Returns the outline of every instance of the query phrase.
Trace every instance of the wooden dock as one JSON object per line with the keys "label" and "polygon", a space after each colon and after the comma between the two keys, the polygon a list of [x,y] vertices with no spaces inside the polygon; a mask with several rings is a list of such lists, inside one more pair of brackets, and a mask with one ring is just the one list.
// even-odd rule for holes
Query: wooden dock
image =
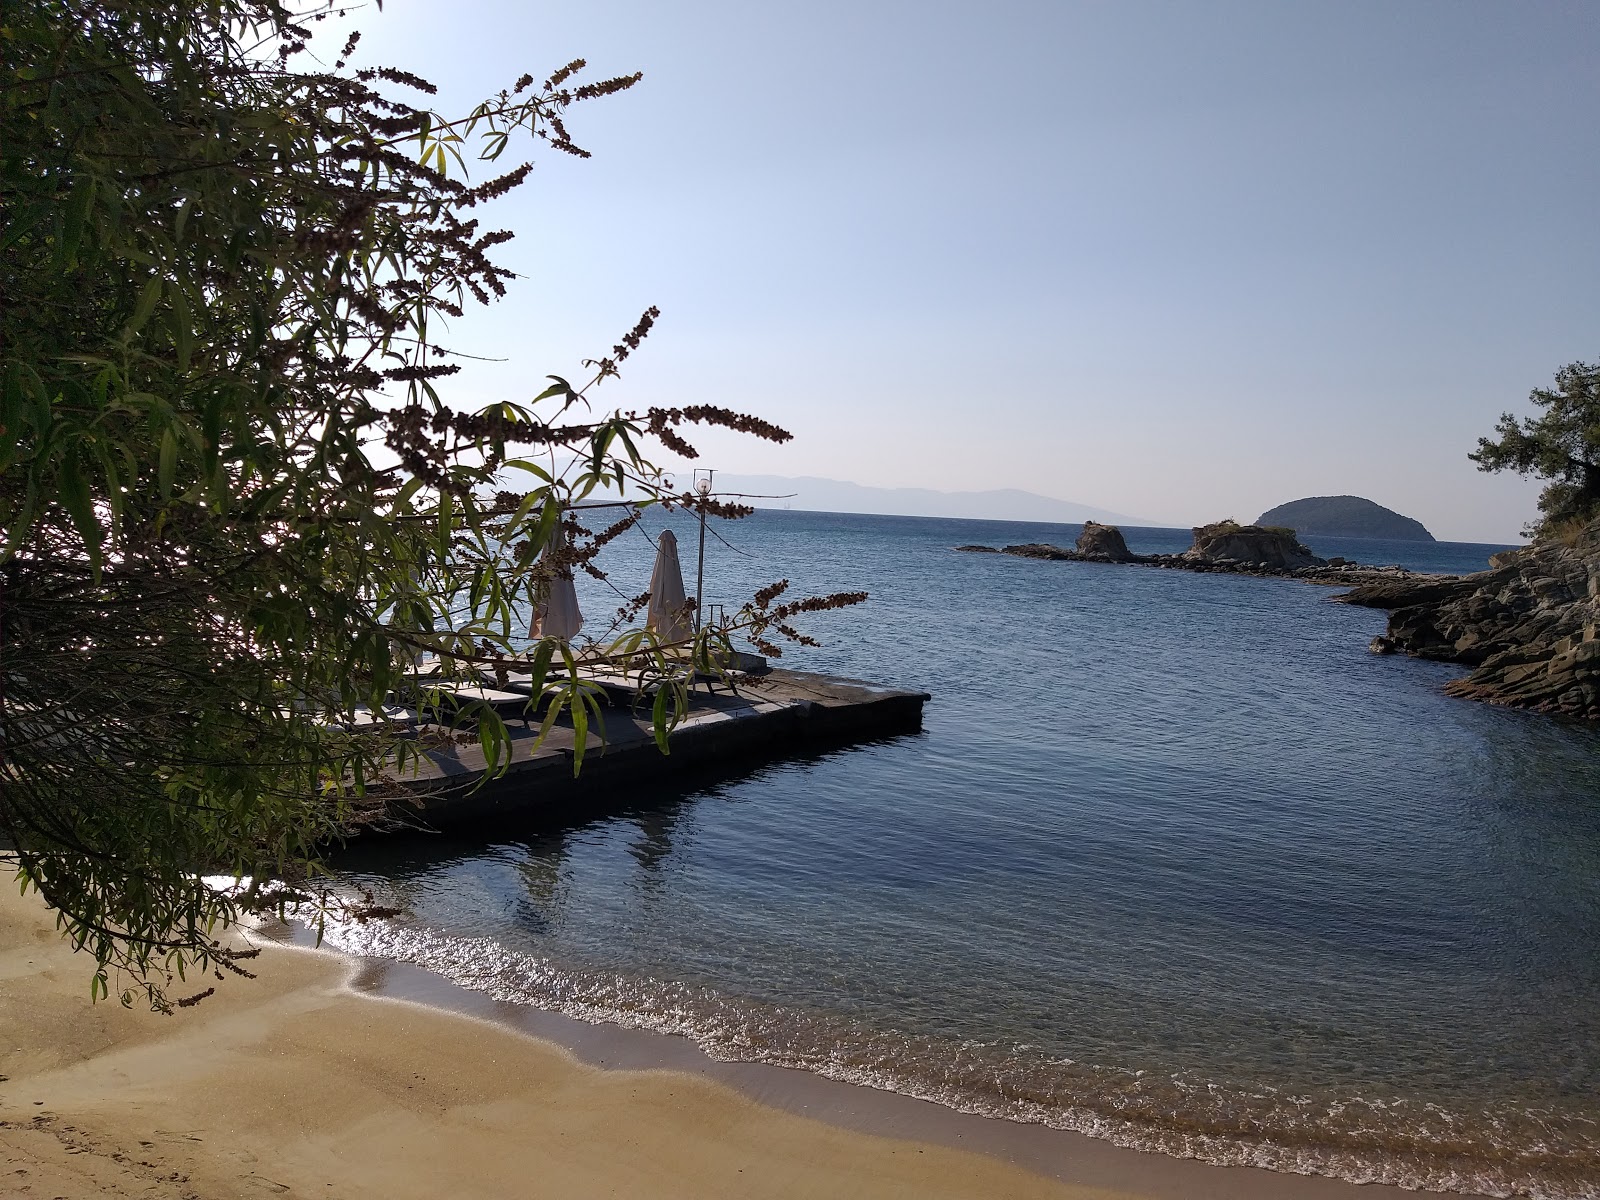
{"label": "wooden dock", "polygon": [[786,670],[771,670],[763,675],[740,677],[736,689],[695,687],[689,714],[669,736],[670,754],[663,754],[653,738],[649,703],[636,708],[620,696],[603,708],[603,729],[588,731],[581,773],[573,774],[576,731],[563,719],[534,750],[538,724],[505,714],[512,741],[512,761],[503,775],[487,780],[485,754],[476,743],[444,745],[426,750],[426,761],[402,780],[408,796],[391,807],[400,824],[438,828],[571,810],[576,806],[634,796],[648,800],[651,788],[691,771],[755,766],[824,748],[919,731],[927,693],[889,688],[854,680]]}

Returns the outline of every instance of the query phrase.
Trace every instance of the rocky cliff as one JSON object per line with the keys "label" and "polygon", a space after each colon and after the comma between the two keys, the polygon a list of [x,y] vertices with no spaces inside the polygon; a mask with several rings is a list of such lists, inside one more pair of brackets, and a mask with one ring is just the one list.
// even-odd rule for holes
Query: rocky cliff
{"label": "rocky cliff", "polygon": [[1257,521],[1258,526],[1290,526],[1303,535],[1387,539],[1430,542],[1435,540],[1429,531],[1419,522],[1364,498],[1346,495],[1304,498],[1281,505],[1266,512]]}
{"label": "rocky cliff", "polygon": [[1186,558],[1213,564],[1234,563],[1249,567],[1261,567],[1277,570],[1295,570],[1328,565],[1297,540],[1295,529],[1256,525],[1242,526],[1230,519],[1193,529],[1193,545],[1185,554]]}
{"label": "rocky cliff", "polygon": [[1132,562],[1135,556],[1130,552],[1123,535],[1117,527],[1090,521],[1085,523],[1084,529],[1076,542],[1076,549],[1085,559],[1120,562]]}
{"label": "rocky cliff", "polygon": [[1445,686],[1451,694],[1510,706],[1595,719],[1600,717],[1600,524],[1597,520],[1572,538],[1542,543],[1494,557],[1489,571],[1451,579],[1385,581],[1360,586],[1337,600],[1392,610],[1387,631],[1373,641],[1372,650],[1463,663],[1474,668],[1470,674]]}

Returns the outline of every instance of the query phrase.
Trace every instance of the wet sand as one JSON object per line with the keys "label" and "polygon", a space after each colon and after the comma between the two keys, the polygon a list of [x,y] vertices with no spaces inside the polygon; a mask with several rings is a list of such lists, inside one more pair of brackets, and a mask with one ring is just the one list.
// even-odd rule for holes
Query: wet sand
{"label": "wet sand", "polygon": [[599,1028],[487,1000],[423,972],[267,943],[256,980],[228,979],[202,1004],[169,1017],[88,1001],[88,961],[70,953],[41,904],[7,889],[0,900],[0,1194],[27,1198],[130,1196],[175,1200],[276,1196],[308,1198],[557,1197],[1005,1197],[1077,1200],[1282,1197],[1289,1200],[1391,1200],[1416,1193],[1238,1168],[1219,1168],[1128,1151],[1075,1135],[957,1114],[933,1105],[767,1067],[709,1063],[684,1040]]}

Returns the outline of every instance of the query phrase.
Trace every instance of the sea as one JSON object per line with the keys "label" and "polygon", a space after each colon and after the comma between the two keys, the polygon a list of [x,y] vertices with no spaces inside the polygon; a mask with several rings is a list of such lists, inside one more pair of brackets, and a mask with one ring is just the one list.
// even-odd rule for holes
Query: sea
{"label": "sea", "polygon": [[[690,1038],[711,1058],[779,1064],[1004,1120],[1037,1123],[1164,1154],[1427,1189],[1571,1200],[1600,1196],[1600,729],[1444,696],[1460,667],[1369,653],[1387,614],[1330,602],[1334,589],[1294,581],[956,552],[958,544],[1073,543],[1080,526],[766,511],[739,522],[712,521],[705,548],[705,598],[732,611],[758,587],[787,578],[792,596],[864,589],[869,602],[807,620],[821,647],[794,647],[779,664],[930,692],[922,732],[648,788],[586,818],[355,843],[332,859],[338,881],[403,910],[392,919],[329,926],[329,942],[349,952],[420,965],[500,1000]],[[591,629],[648,586],[656,532],[670,519],[693,592],[699,529],[681,513],[628,533],[581,595]],[[1480,571],[1498,546],[1304,538],[1316,553],[1430,571]],[[1135,552],[1184,550],[1189,531],[1127,528]]]}

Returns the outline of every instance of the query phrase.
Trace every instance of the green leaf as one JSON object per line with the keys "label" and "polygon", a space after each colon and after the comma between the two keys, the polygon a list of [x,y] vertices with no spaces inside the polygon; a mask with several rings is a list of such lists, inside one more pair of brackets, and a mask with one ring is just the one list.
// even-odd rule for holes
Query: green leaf
{"label": "green leaf", "polygon": [[504,774],[509,765],[510,740],[503,721],[490,705],[483,704],[476,714],[479,743],[485,757],[486,769],[484,778],[480,784]]}
{"label": "green leaf", "polygon": [[652,712],[652,727],[655,742],[664,755],[670,754],[667,717],[668,689],[664,686],[657,689]]}
{"label": "green leaf", "polygon": [[74,183],[65,205],[62,240],[58,250],[58,258],[67,269],[75,268],[78,264],[78,251],[84,229],[93,206],[95,183],[92,177],[80,172]]}
{"label": "green leaf", "polygon": [[570,711],[574,729],[574,753],[573,773],[575,777],[580,773],[586,749],[588,721],[588,714],[582,693],[578,691],[576,681],[571,687],[574,693]]}
{"label": "green leaf", "polygon": [[609,425],[597,431],[592,438],[591,449],[591,473],[598,475],[602,472],[602,468],[605,461],[607,452],[615,436],[615,430]]}
{"label": "green leaf", "polygon": [[540,489],[527,494],[520,503],[504,529],[502,536],[506,541],[514,537],[531,509],[542,500],[547,498]]}
{"label": "green leaf", "polygon": [[163,279],[158,275],[152,275],[145,285],[133,314],[128,323],[124,328],[122,336],[124,341],[130,340],[149,320],[161,297],[163,286]]}
{"label": "green leaf", "polygon": [[532,549],[536,554],[548,545],[560,519],[561,513],[560,506],[547,496],[546,502],[541,510],[538,522],[529,536]]}
{"label": "green leaf", "polygon": [[88,484],[76,450],[69,450],[62,463],[59,475],[59,497],[83,540],[89,555],[92,569],[97,577],[100,571],[103,536],[104,532],[95,512]]}
{"label": "green leaf", "polygon": [[24,376],[25,392],[33,406],[33,433],[41,442],[47,439],[55,421],[51,392],[32,365],[23,364],[19,371],[19,380]]}
{"label": "green leaf", "polygon": [[533,475],[547,483],[553,483],[553,478],[548,470],[537,464],[525,459],[512,459],[506,461],[502,466],[507,469],[517,469]]}
{"label": "green leaf", "polygon": [[40,505],[40,492],[36,471],[29,471],[22,507],[12,515],[4,546],[0,550],[0,562],[8,561],[28,535],[38,514]]}
{"label": "green leaf", "polygon": [[5,371],[3,384],[0,388],[0,473],[8,468],[12,462],[23,432],[23,425],[27,422],[28,410],[19,367],[13,365]]}
{"label": "green leaf", "polygon": [[531,662],[530,669],[531,678],[530,685],[531,693],[536,700],[541,696],[554,654],[556,644],[550,639],[545,639],[540,642]]}
{"label": "green leaf", "polygon": [[173,305],[172,322],[178,369],[184,373],[189,370],[194,339],[194,331],[187,297],[182,287],[174,287],[172,297]]}
{"label": "green leaf", "polygon": [[14,209],[0,236],[0,250],[4,250],[21,240],[46,220],[54,216],[58,204],[52,200],[28,205],[20,205]]}
{"label": "green leaf", "polygon": [[172,427],[163,430],[160,442],[158,468],[158,483],[161,499],[165,501],[171,498],[177,459],[178,443]]}
{"label": "green leaf", "polygon": [[546,377],[555,381],[551,386],[546,388],[534,398],[533,403],[537,403],[546,399],[558,396],[573,396],[574,392],[570,384],[564,379],[558,376],[551,375]]}
{"label": "green leaf", "polygon": [[423,480],[417,477],[412,477],[405,482],[396,495],[392,505],[393,510],[397,512],[405,511],[410,501],[424,486]]}
{"label": "green leaf", "polygon": [[449,559],[451,540],[454,532],[453,509],[453,498],[449,492],[445,491],[440,493],[438,506],[436,532],[436,551],[441,561]]}
{"label": "green leaf", "polygon": [[123,509],[123,498],[119,472],[111,451],[103,442],[95,442],[95,454],[101,464],[105,477],[107,502],[111,511],[113,536],[121,524]]}

